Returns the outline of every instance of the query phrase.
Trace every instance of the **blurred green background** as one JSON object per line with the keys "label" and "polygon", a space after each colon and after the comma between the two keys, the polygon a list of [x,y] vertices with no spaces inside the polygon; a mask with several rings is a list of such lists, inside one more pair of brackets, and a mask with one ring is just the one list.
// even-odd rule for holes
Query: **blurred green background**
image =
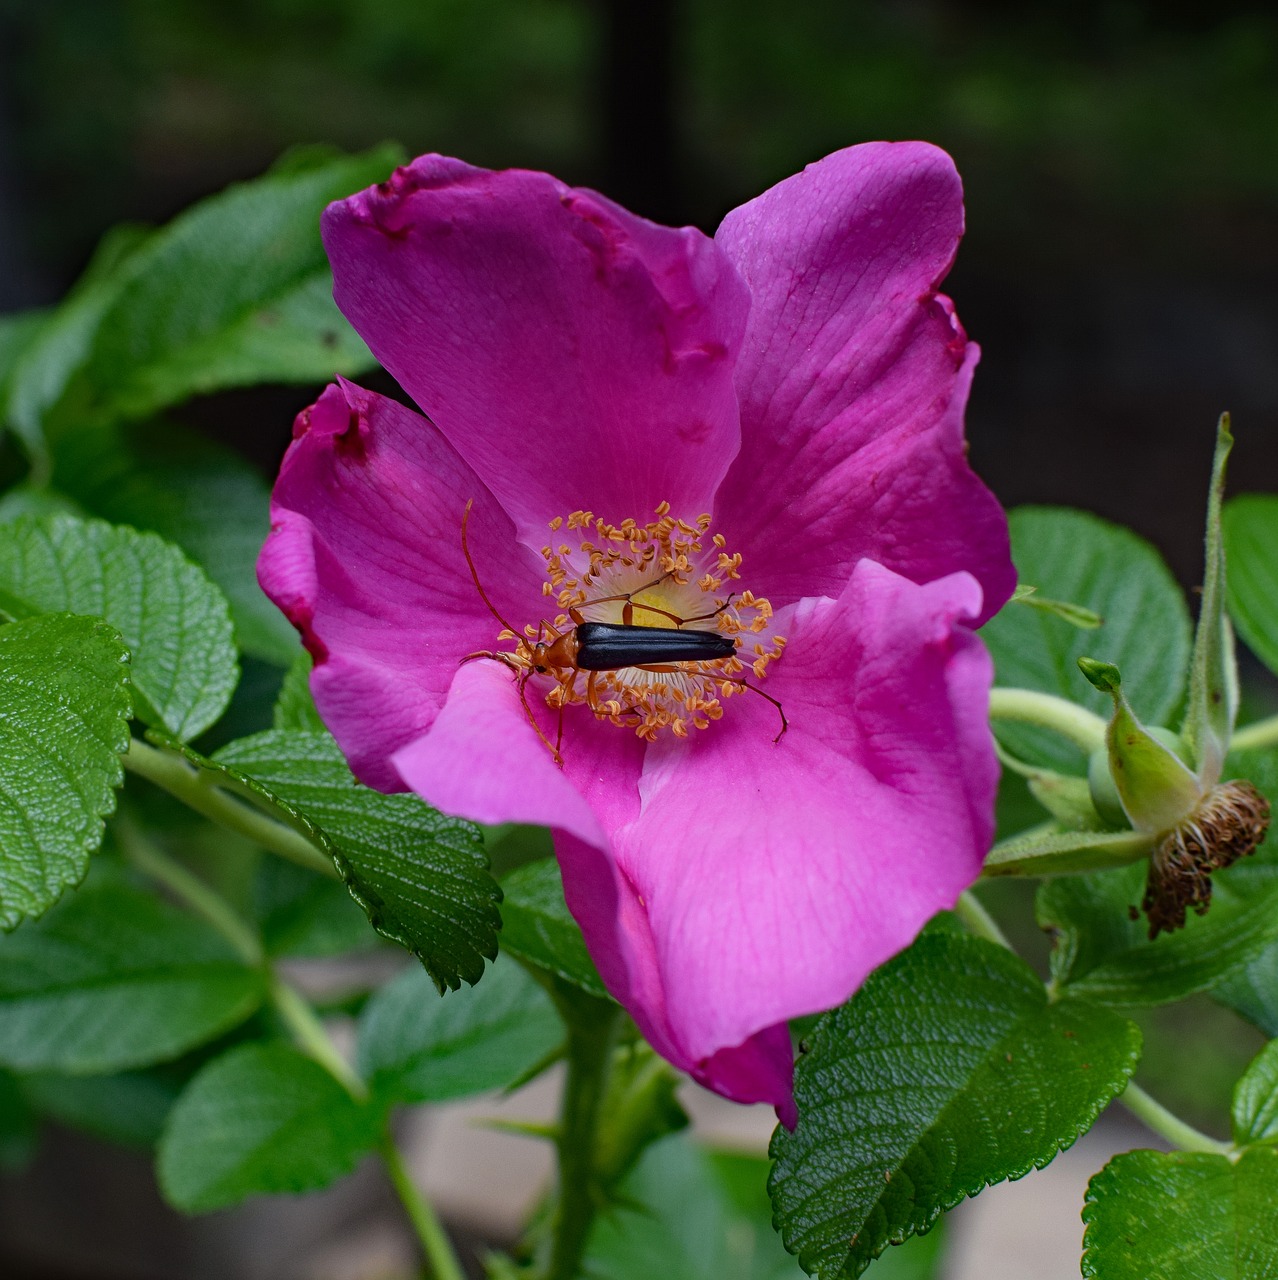
{"label": "blurred green background", "polygon": [[[986,348],[970,418],[974,461],[1004,500],[1083,503],[1155,537],[1187,583],[1198,575],[1198,517],[1216,413],[1232,408],[1240,437],[1239,470],[1254,488],[1278,488],[1278,324],[1271,301],[1278,272],[1278,16],[1272,5],[1241,0],[1080,0],[1072,4],[982,0],[400,0],[0,0],[0,311],[59,296],[105,227],[121,219],[159,221],[231,180],[256,173],[296,141],[326,141],[357,149],[387,137],[488,165],[546,167],[571,182],[595,185],[649,216],[712,228],[727,209],[831,149],[869,138],[927,137],[952,151],[967,182],[970,232],[949,285],[968,329]],[[277,458],[297,396],[236,398],[226,415],[265,468]]]}

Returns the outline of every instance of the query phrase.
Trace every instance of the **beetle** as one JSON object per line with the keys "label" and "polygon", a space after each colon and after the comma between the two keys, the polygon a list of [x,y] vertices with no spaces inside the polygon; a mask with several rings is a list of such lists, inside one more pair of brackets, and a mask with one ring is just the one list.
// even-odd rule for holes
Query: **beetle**
{"label": "beetle", "polygon": [[[464,656],[462,663],[483,658],[499,661],[516,673],[519,696],[530,725],[562,766],[563,707],[575,692],[578,673],[588,672],[585,701],[597,717],[606,718],[611,714],[599,703],[598,673],[629,668],[656,674],[685,672],[682,663],[715,662],[732,658],[737,650],[736,638],[722,632],[689,627],[684,624],[711,620],[730,606],[732,595],[710,613],[684,618],[659,607],[637,602],[632,598],[658,585],[672,575],[669,571],[629,592],[583,601],[583,606],[621,602],[623,621],[619,624],[586,620],[577,606],[566,610],[575,626],[562,632],[541,619],[535,640],[523,635],[500,614],[483,588],[468,544],[467,527],[473,499],[466,503],[461,524],[462,550],[476,588],[487,609],[517,643],[513,652],[483,650]],[[557,741],[552,745],[538,724],[527,699],[526,685],[533,674],[550,674],[560,686]],[[782,703],[743,677],[715,672],[712,677],[717,684],[733,684],[760,694],[777,708],[782,723],[774,743],[789,729]],[[671,627],[636,625],[633,620],[635,609],[658,615],[676,624]],[[619,715],[643,715],[634,707],[621,709]]]}

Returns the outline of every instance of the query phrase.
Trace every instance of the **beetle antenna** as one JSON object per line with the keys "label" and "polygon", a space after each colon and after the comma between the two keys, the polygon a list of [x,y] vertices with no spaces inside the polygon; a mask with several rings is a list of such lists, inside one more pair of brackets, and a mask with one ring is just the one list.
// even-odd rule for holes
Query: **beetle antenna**
{"label": "beetle antenna", "polygon": [[467,501],[464,511],[461,526],[462,549],[474,583],[481,599],[495,619],[518,638],[520,633],[500,614],[491,601],[482,586],[468,545],[467,530],[468,521],[474,499],[472,498]]}

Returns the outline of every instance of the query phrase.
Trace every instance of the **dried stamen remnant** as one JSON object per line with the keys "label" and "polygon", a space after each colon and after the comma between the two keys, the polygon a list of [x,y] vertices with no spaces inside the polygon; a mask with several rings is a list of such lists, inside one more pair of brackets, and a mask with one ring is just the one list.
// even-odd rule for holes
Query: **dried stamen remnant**
{"label": "dried stamen remnant", "polygon": [[1270,821],[1270,802],[1248,781],[1232,781],[1212,787],[1191,814],[1164,838],[1151,855],[1147,886],[1141,906],[1149,922],[1149,938],[1184,927],[1189,909],[1200,915],[1208,909],[1212,893],[1211,874],[1254,852],[1265,837]]}

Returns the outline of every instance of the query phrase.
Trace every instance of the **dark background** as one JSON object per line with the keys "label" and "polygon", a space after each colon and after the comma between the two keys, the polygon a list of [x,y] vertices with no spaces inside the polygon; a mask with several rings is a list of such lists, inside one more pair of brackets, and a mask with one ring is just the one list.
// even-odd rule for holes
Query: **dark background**
{"label": "dark background", "polygon": [[[415,152],[436,148],[484,165],[546,167],[571,182],[596,186],[650,217],[713,228],[724,211],[824,153],[859,140],[924,137],[951,150],[968,185],[969,233],[948,287],[985,354],[969,418],[973,460],[1003,500],[1080,504],[1131,524],[1160,544],[1184,582],[1197,581],[1203,496],[1216,414],[1231,408],[1239,436],[1234,488],[1278,489],[1278,322],[1271,303],[1278,278],[1278,12],[1247,0],[1076,0],[1070,6],[1033,0],[884,0],[206,0],[0,0],[0,311],[53,300],[70,284],[103,229],[119,220],[160,221],[230,181],[257,173],[291,143],[323,140],[355,149],[392,136]],[[196,410],[201,425],[240,444],[268,470],[280,454],[292,413],[308,397],[296,389],[224,396]]]}

